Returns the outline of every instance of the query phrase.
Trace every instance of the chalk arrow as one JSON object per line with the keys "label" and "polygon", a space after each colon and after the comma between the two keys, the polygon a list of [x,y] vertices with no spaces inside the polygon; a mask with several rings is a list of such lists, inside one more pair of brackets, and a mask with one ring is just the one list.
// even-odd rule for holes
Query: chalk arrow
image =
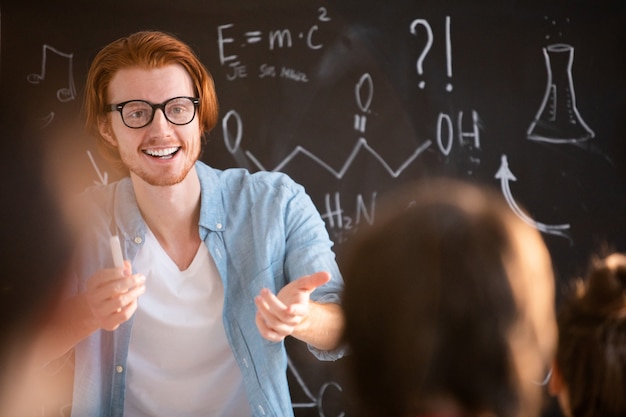
{"label": "chalk arrow", "polygon": [[507,156],[503,154],[501,158],[501,163],[500,167],[495,175],[495,178],[500,180],[502,192],[508,204],[515,214],[528,224],[542,232],[559,236],[566,238],[571,241],[570,236],[564,231],[570,228],[570,224],[549,225],[536,221],[524,213],[513,198],[509,185],[510,181],[516,181],[516,178],[509,168],[508,163]]}
{"label": "chalk arrow", "polygon": [[90,151],[88,150],[87,149],[87,154],[91,162],[91,163],[95,170],[100,180],[100,182],[96,181],[93,182],[97,185],[107,185],[108,179],[108,173],[106,172],[102,175],[99,170],[95,161]]}

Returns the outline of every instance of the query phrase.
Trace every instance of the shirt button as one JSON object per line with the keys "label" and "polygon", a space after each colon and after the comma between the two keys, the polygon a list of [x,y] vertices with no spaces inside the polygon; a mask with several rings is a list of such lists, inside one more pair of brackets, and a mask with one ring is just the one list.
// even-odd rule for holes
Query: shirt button
{"label": "shirt button", "polygon": [[122,373],[124,369],[123,366],[119,365],[117,365],[116,368],[115,367],[117,373]]}
{"label": "shirt button", "polygon": [[220,230],[222,229],[223,225],[221,223],[217,223],[216,226],[217,229]]}
{"label": "shirt button", "polygon": [[142,238],[139,236],[138,236],[134,238],[134,242],[137,244],[141,244],[142,242]]}

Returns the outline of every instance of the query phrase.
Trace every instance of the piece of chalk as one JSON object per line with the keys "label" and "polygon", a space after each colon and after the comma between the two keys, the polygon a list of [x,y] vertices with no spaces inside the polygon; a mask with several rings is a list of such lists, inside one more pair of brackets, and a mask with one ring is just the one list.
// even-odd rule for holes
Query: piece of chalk
{"label": "piece of chalk", "polygon": [[110,239],[111,250],[115,267],[122,268],[124,264],[123,256],[120,241],[118,236],[114,234]]}

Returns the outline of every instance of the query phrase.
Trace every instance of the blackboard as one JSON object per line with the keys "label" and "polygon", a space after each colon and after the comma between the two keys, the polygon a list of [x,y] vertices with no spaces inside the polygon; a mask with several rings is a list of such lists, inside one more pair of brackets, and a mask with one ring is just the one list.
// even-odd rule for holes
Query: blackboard
{"label": "blackboard", "polygon": [[[626,250],[626,11],[625,1],[450,1],[325,1],[305,0],[157,1],[139,0],[91,2],[61,0],[42,4],[5,0],[0,5],[2,102],[23,106],[35,126],[62,133],[79,115],[86,71],[97,50],[112,40],[143,28],[170,31],[190,43],[213,74],[220,101],[220,121],[210,136],[201,159],[213,166],[283,171],[305,186],[323,216],[339,257],[343,246],[358,226],[375,220],[377,200],[394,187],[417,178],[441,175],[460,177],[500,188],[514,211],[542,231],[555,262],[558,284],[584,271],[588,257],[602,248]],[[310,359],[297,343],[289,342],[289,375],[297,416],[351,416],[341,363],[324,364]],[[115,180],[89,139],[77,133],[57,136],[51,146],[60,165],[64,165],[69,188],[78,189],[90,184]],[[528,212],[517,212],[521,204]],[[2,138],[5,149],[11,144]]]}

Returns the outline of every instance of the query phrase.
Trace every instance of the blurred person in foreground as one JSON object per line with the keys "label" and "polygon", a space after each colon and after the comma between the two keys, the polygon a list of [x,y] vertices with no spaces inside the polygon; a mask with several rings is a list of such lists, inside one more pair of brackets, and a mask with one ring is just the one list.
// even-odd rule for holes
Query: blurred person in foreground
{"label": "blurred person in foreground", "polygon": [[550,393],[556,396],[564,415],[568,417],[626,417],[626,254],[616,252],[604,257],[592,257],[587,277],[575,279],[572,287],[558,311],[557,320],[559,332],[559,341],[552,375],[549,382]]}
{"label": "blurred person in foreground", "polygon": [[352,353],[346,357],[361,415],[395,417],[534,417],[541,415],[544,392],[540,381],[545,379],[556,344],[556,330],[554,309],[554,279],[550,255],[538,231],[525,223],[512,212],[500,195],[489,189],[451,179],[439,178],[405,185],[387,197],[379,208],[373,225],[358,232],[340,259],[345,285],[343,301],[346,320],[344,338]]}
{"label": "blurred person in foreground", "polygon": [[3,198],[0,210],[0,416],[9,417],[41,416],[41,407],[45,404],[55,403],[60,394],[56,385],[42,371],[35,342],[40,336],[46,320],[59,301],[64,288],[73,250],[73,239],[72,232],[55,190],[54,177],[47,164],[44,140],[42,133],[31,131],[19,116],[13,114],[14,106],[2,106],[0,114],[0,139],[3,143],[4,151],[0,157],[0,194]]}

